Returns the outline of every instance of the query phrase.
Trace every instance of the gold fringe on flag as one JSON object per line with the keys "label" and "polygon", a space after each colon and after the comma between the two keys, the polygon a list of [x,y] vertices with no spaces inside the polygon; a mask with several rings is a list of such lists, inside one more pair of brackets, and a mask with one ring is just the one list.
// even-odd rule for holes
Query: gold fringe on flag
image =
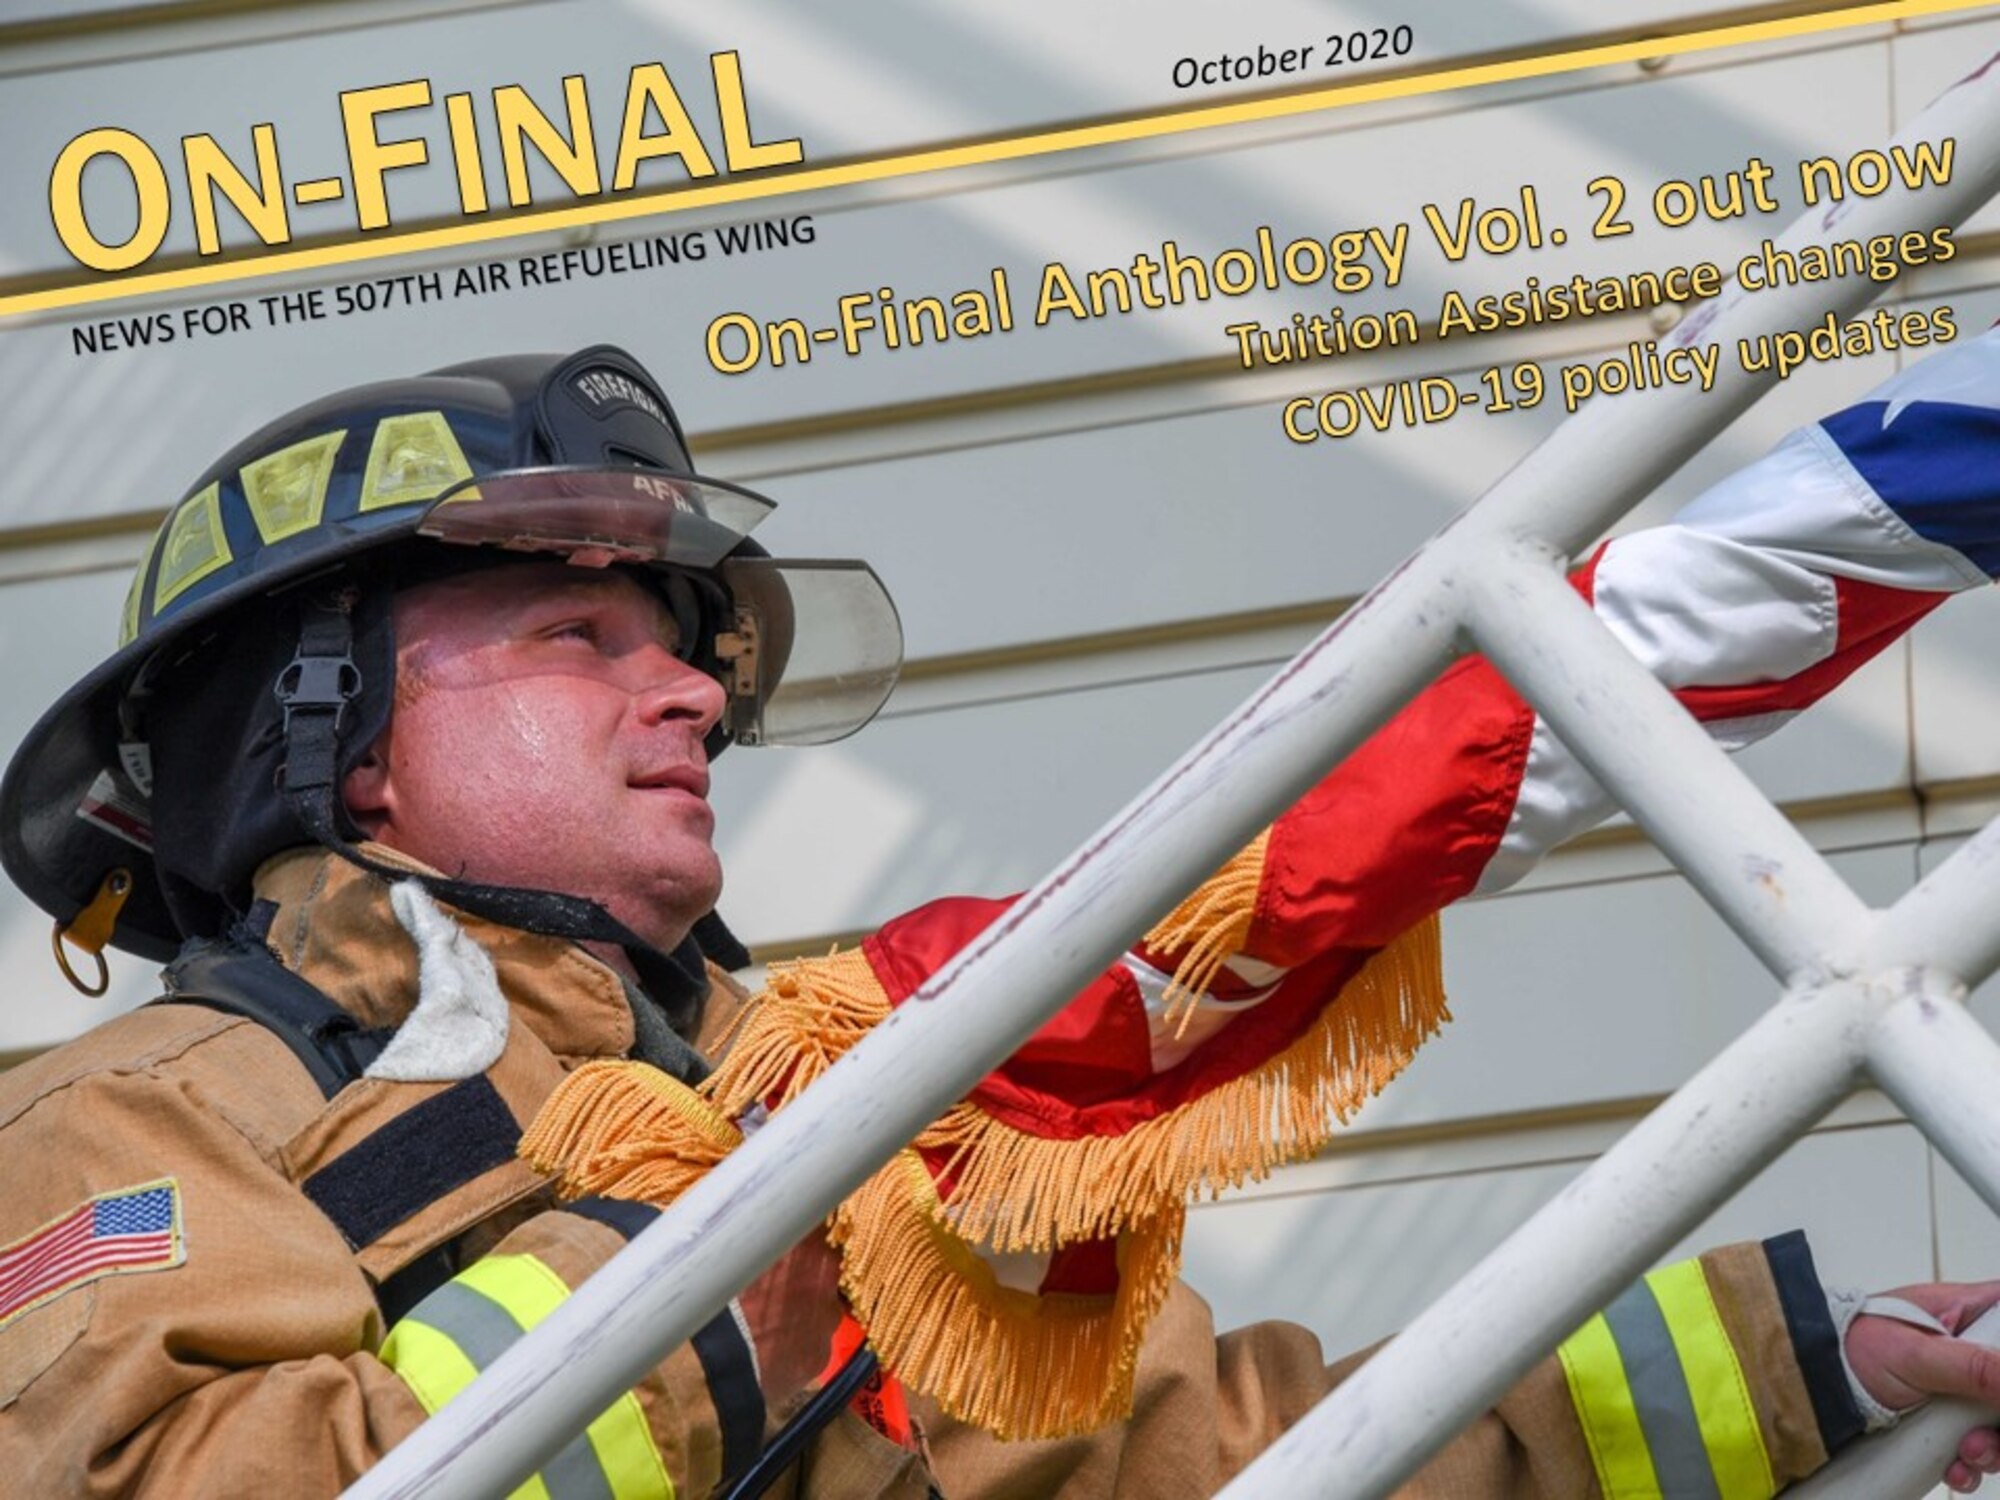
{"label": "gold fringe on flag", "polygon": [[879,981],[860,948],[823,957],[771,965],[765,990],[748,1004],[736,1022],[717,1071],[700,1086],[703,1094],[731,1120],[755,1104],[781,1105],[797,1095],[889,1014],[891,1007]]}
{"label": "gold fringe on flag", "polygon": [[[747,1005],[725,1040],[724,1062],[701,1090],[732,1118],[755,1103],[787,1103],[890,1012],[887,996],[861,949],[771,966],[765,991]],[[1167,1015],[1189,1014],[1222,965],[1242,950],[1253,919],[1269,836],[1268,828],[1156,924],[1144,942],[1160,953],[1185,949],[1166,992]]]}
{"label": "gold fringe on flag", "polygon": [[949,1414],[1006,1438],[1055,1438],[1089,1431],[1130,1414],[1137,1350],[1177,1271],[1184,1214],[1179,1208],[1126,1230],[1117,1243],[1118,1290],[1110,1295],[1036,1294],[1002,1285],[979,1255],[938,1221],[941,1210],[929,1173],[916,1153],[905,1151],[893,1159],[836,1211],[831,1239],[842,1251],[842,1289],[887,1368],[912,1388],[933,1397]]}
{"label": "gold fringe on flag", "polygon": [[1243,950],[1248,940],[1262,879],[1270,831],[1268,827],[1149,931],[1144,940],[1146,948],[1161,953],[1182,952],[1164,995],[1164,1017],[1178,1035],[1223,965]]}
{"label": "gold fringe on flag", "polygon": [[559,1173],[558,1193],[564,1200],[595,1194],[667,1205],[697,1182],[743,1140],[739,1129],[681,1081],[645,1063],[604,1061],[586,1064],[568,1076],[547,1099],[520,1142],[517,1153],[544,1173]]}
{"label": "gold fringe on flag", "polygon": [[960,1234],[1001,1251],[1039,1250],[1116,1233],[1203,1193],[1211,1196],[1317,1152],[1351,1114],[1406,1066],[1419,1046],[1449,1018],[1442,979],[1438,921],[1432,916],[1374,955],[1300,1037],[1264,1063],[1182,1106],[1116,1135],[1052,1140],[1006,1125],[969,1102],[961,1102],[917,1139],[917,1146],[950,1150],[948,1214]]}

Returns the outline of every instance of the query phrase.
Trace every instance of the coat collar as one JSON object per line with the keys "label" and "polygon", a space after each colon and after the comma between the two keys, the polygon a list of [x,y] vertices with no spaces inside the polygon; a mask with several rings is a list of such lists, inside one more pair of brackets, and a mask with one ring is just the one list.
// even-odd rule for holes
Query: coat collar
{"label": "coat collar", "polygon": [[[276,855],[256,872],[255,897],[277,907],[266,941],[280,960],[369,1027],[399,1026],[414,1006],[418,984],[418,952],[391,909],[388,883],[328,850],[305,846]],[[635,1021],[619,974],[572,942],[523,932],[453,910],[451,914],[491,958],[511,1013],[559,1057],[577,1059],[623,1055],[633,1046]],[[437,873],[393,850],[373,843],[361,846],[372,861],[415,874]]]}

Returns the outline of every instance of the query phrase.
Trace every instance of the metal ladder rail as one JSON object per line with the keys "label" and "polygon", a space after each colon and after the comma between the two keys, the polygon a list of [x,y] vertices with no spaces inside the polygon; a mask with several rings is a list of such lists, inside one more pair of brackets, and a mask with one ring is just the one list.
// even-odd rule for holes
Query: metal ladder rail
{"label": "metal ladder rail", "polygon": [[[1458,521],[1435,537],[1058,867],[884,1023],[347,1492],[357,1499],[502,1494],[525,1477],[1060,1007],[1068,996],[1464,650],[1461,626],[1479,628],[1471,580],[1532,537],[1537,559],[1507,565],[1506,578],[1524,585],[1601,532],[1757,398],[1764,382],[1733,369],[1707,394],[1674,388],[1600,400],[1557,430]],[[1729,798],[1731,831],[1671,843],[1709,897],[1780,973],[1810,973],[1866,913],[1783,818],[1726,762],[1704,775],[1705,793]],[[1958,222],[2000,185],[2000,80],[1976,75],[1946,95],[1897,139],[1957,137],[1955,181],[1924,196],[1923,223]],[[1744,293],[1734,288],[1684,321],[1673,342],[1720,341],[1803,325],[1862,304],[1880,289],[1867,282]],[[1800,220],[1779,242],[1789,245],[1910,228],[1909,199],[1895,191]],[[1524,1334],[1528,1342],[1484,1371],[1454,1363],[1443,1413],[1496,1392],[1517,1365],[1567,1332],[1552,1315]],[[1360,1495],[1352,1468],[1315,1468],[1322,1485],[1255,1479],[1284,1444],[1240,1478],[1236,1492]],[[1730,871],[1779,849],[1791,872],[1786,903]],[[1849,1055],[1822,1036],[1810,1052],[1825,1075],[1816,1090],[1830,1101],[1852,1081]],[[1809,1030],[1788,1001],[1713,1065],[1771,1028]],[[1310,1445],[1340,1411],[1339,1393],[1293,1435]],[[1376,1459],[1367,1486],[1390,1484],[1405,1455]],[[1740,1160],[1714,1175],[1717,1197],[1755,1168]],[[1951,971],[1973,980],[1993,965],[1984,953]],[[1788,1139],[1812,1122],[1795,1110],[1777,1122]],[[1421,1441],[1440,1443],[1455,1430],[1441,1414]],[[1873,993],[1844,980],[1835,992]],[[1673,837],[1671,818],[1648,823]]]}

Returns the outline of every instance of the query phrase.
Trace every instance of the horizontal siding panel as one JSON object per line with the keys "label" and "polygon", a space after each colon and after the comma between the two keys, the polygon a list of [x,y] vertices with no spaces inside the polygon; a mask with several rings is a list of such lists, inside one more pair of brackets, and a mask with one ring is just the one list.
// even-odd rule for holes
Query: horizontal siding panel
{"label": "horizontal siding panel", "polygon": [[[1190,1216],[1186,1245],[1186,1279],[1209,1300],[1223,1329],[1274,1318],[1301,1323],[1318,1334],[1330,1357],[1362,1347],[1398,1331],[1570,1181],[1585,1163],[1569,1161],[1283,1197],[1232,1200],[1199,1208]],[[1884,1288],[1931,1277],[1930,1196],[1923,1139],[1911,1126],[1887,1126],[1811,1135],[1795,1145],[1662,1258],[1669,1261],[1726,1243],[1806,1228],[1823,1280],[1857,1288]]]}

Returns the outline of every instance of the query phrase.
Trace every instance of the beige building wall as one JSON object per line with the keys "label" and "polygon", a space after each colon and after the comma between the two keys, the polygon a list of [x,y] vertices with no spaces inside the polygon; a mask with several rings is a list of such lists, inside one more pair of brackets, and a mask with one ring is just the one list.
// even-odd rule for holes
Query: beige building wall
{"label": "beige building wall", "polygon": [[[663,376],[711,472],[765,489],[783,504],[766,537],[791,554],[867,554],[903,605],[909,677],[877,726],[831,750],[731,754],[717,780],[729,918],[763,958],[824,949],[933,894],[1015,890],[1069,850],[1293,650],[1551,429],[1553,408],[1301,448],[1280,435],[1279,405],[1294,393],[1525,359],[1555,365],[1661,331],[1641,316],[1255,374],[1232,369],[1223,323],[1326,307],[1326,295],[1268,296],[724,378],[702,360],[702,328],[718,309],[823,320],[841,293],[892,284],[901,295],[950,293],[1004,264],[1027,286],[1043,262],[1109,267],[1170,238],[1212,254],[1271,224],[1288,237],[1414,216],[1421,202],[1498,201],[1533,181],[1553,218],[1585,223],[1585,182],[1611,172],[1634,184],[1871,145],[2000,44],[2000,21],[1977,14],[1909,28],[1871,27],[984,168],[382,264],[393,273],[774,216],[811,215],[812,243],[514,294],[86,358],[72,352],[77,314],[22,319],[0,334],[0,747],[110,646],[127,573],[161,512],[219,449],[273,413],[337,385],[507,350],[621,341]],[[42,204],[46,163],[81,128],[117,122],[158,143],[201,128],[240,146],[252,121],[274,119],[301,164],[333,170],[339,89],[424,75],[442,92],[517,81],[546,104],[572,71],[615,100],[631,63],[656,57],[696,80],[711,49],[740,48],[764,136],[799,135],[813,161],[1193,102],[1170,82],[1173,61],[1405,19],[1422,63],[1501,56],[1564,36],[1628,35],[1804,8],[1681,3],[1493,5],[984,4],[936,8],[883,0],[831,10],[794,0],[693,7],[604,0],[200,6],[18,3],[0,15],[0,276],[19,281],[63,268]],[[1285,1315],[1344,1349],[1390,1332],[1770,1004],[1774,984],[1641,836],[1617,825],[1558,855],[1518,890],[1449,913],[1445,946],[1456,1021],[1322,1159],[1194,1214],[1188,1273],[1230,1323]],[[2000,767],[1999,599],[1957,601],[1746,763],[1864,896],[1885,902],[1994,809]],[[1810,1229],[1827,1273],[1871,1285],[2000,1269],[2000,1232],[1919,1134],[1874,1094],[1847,1103],[1690,1239]],[[50,965],[47,919],[10,894],[0,900],[0,1054],[17,1060],[149,996],[149,966],[120,958],[105,1001],[72,996]],[[1735,257],[1791,216],[1704,225],[1448,268],[1416,257],[1398,302],[1429,307],[1445,289]],[[1651,518],[1892,370],[1886,355],[1805,369],[1727,431],[1646,507]],[[1968,332],[2000,313],[1992,213],[1967,226],[1956,261],[1893,288],[1910,305],[1950,302]],[[398,182],[398,218],[451,213],[448,177]],[[353,281],[353,267],[259,286],[257,293]]]}

